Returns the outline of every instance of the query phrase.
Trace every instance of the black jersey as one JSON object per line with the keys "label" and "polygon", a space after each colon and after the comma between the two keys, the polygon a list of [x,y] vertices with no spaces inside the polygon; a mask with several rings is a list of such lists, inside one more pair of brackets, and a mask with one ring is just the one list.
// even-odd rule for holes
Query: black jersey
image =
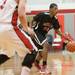
{"label": "black jersey", "polygon": [[[37,14],[37,15],[33,17],[33,21],[32,25],[33,23],[33,28],[36,34],[36,38],[32,40],[36,41],[33,43],[37,43],[36,44],[40,49],[42,46],[42,45],[46,40],[46,36],[47,32],[44,32],[43,29],[43,23],[47,23],[47,22],[51,23],[50,29],[54,28],[55,29],[59,29],[60,27],[58,20],[54,17],[51,18],[49,14],[50,13],[41,13]],[[41,46],[41,47],[40,48],[40,46]]]}
{"label": "black jersey", "polygon": [[51,19],[52,27],[55,29],[59,29],[60,27],[60,25],[58,19],[56,17],[52,17]]}
{"label": "black jersey", "polygon": [[32,25],[34,26],[34,30],[38,30],[39,31],[44,32],[43,29],[43,23],[48,23],[46,22],[51,23],[51,19],[49,15],[50,14],[44,13],[39,13],[38,15],[34,16],[33,20],[33,24],[35,21],[36,23]]}
{"label": "black jersey", "polygon": [[39,13],[38,15],[34,16],[33,21],[33,28],[36,34],[37,40],[38,38],[37,43],[38,41],[40,46],[41,45],[46,41],[46,35],[48,33],[43,30],[43,26],[44,28],[43,23],[51,23],[51,19],[49,15],[45,13]]}
{"label": "black jersey", "polygon": [[33,28],[42,32],[41,30],[43,29],[43,22],[49,22],[49,20],[51,24],[51,28],[50,29],[54,28],[55,29],[59,29],[60,27],[59,21],[58,20],[55,16],[51,17],[50,17],[49,13],[41,13],[37,14],[35,17],[34,15],[33,22],[35,21],[36,23],[32,25],[35,27]]}

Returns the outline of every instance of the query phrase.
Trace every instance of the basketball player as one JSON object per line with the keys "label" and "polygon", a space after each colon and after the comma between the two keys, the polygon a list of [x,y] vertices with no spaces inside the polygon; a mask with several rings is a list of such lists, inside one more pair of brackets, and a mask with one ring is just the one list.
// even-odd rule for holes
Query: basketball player
{"label": "basketball player", "polygon": [[[42,50],[44,46],[45,43],[46,45],[46,40],[47,40],[46,36],[48,32],[51,28],[51,19],[49,15],[47,14],[42,13],[38,14],[38,15],[34,17],[32,24],[32,28],[33,28],[35,33],[35,37],[33,38],[32,39],[35,45],[38,49],[38,51]],[[26,58],[25,56],[25,60],[24,58],[22,65],[25,66]],[[34,20],[36,23],[34,25]],[[32,67],[31,65],[30,69]],[[23,73],[22,75],[24,75]],[[41,52],[40,51],[40,53],[41,53]],[[28,60],[29,60],[29,59],[28,58]],[[32,61],[33,61],[33,60],[32,59]]]}
{"label": "basketball player", "polygon": [[[47,14],[48,16],[50,16],[50,21],[51,21],[51,24],[50,24],[51,26],[50,26],[50,31],[53,28],[57,34],[59,34],[60,36],[62,36],[62,32],[60,31],[60,25],[58,19],[56,18],[56,15],[58,11],[58,7],[57,4],[54,3],[50,4],[50,7],[49,7],[49,13],[42,13],[42,14]],[[38,54],[38,56],[36,57],[35,64],[39,68],[41,67],[38,65],[41,59],[43,59],[43,69],[44,69],[43,71],[45,71],[47,67],[47,56],[48,56],[49,45],[50,47],[52,46],[52,42],[53,41],[51,36],[48,36],[48,37],[44,37],[45,39],[48,39],[44,42],[44,44],[43,44],[43,51],[41,53]],[[39,25],[37,26],[39,28],[35,29],[35,31],[39,31],[39,34],[41,34],[40,38],[42,39],[42,37],[41,36],[44,36],[42,34],[44,34],[44,31],[40,31],[40,30],[42,30],[42,28],[44,29],[44,28],[49,29],[49,26],[42,26],[42,22],[41,19],[43,19],[43,15],[39,16],[38,14],[37,16],[34,18],[34,23],[35,23],[35,25]],[[38,16],[40,17],[38,18]],[[41,29],[39,30],[39,29]],[[42,27],[41,27],[42,26]],[[64,36],[64,35],[63,35]]]}
{"label": "basketball player", "polygon": [[[26,17],[26,10],[25,6],[26,2],[25,0],[2,0],[0,4],[0,65],[7,61],[9,59],[13,57],[16,51],[17,53],[20,57],[21,57],[25,56],[26,52],[27,54],[25,60],[26,62],[24,64],[25,67],[23,68],[25,73],[24,75],[29,75],[30,70],[29,72],[29,70],[31,66],[33,61],[34,61],[36,54],[37,49],[36,47],[31,40],[30,36],[34,36],[35,33],[34,33],[32,29],[28,27]],[[18,27],[19,22],[21,23],[22,27],[23,25],[23,30],[20,30]],[[28,51],[29,49],[29,53],[27,53],[27,49]],[[18,23],[18,18],[19,20],[19,21]]]}
{"label": "basketball player", "polygon": [[[37,57],[36,56],[36,55],[32,57],[34,57],[34,59],[36,57],[36,59],[35,60],[35,64],[40,70],[41,68],[39,65],[41,59],[43,59],[43,68],[45,72],[46,72],[47,64],[48,49],[50,49],[48,47],[52,45],[52,38],[50,35],[48,39],[47,35],[48,31],[52,29],[53,28],[61,37],[62,35],[62,34],[60,30],[60,26],[58,21],[56,17],[54,16],[57,14],[58,8],[56,4],[54,3],[53,2],[50,6],[50,14],[46,13],[41,13],[35,16],[34,17],[32,23],[32,28],[34,29],[35,35],[32,39],[35,45],[38,49],[39,53],[37,56]],[[29,68],[32,68],[32,64],[33,64],[34,60],[31,58],[30,58],[32,61],[33,62],[29,61],[31,62],[26,62],[29,60],[30,54],[29,56],[29,53],[27,57],[26,55],[22,63],[22,68],[23,66],[22,70],[21,75],[26,75],[25,67],[28,66],[29,66]],[[29,72],[30,70],[27,68],[27,69]],[[51,73],[49,72],[47,72],[47,73]],[[33,55],[34,53],[35,53],[34,51]],[[31,64],[29,63],[33,63]],[[26,74],[28,75],[28,73]],[[41,50],[43,51],[40,51]],[[31,65],[28,65],[29,64]]]}

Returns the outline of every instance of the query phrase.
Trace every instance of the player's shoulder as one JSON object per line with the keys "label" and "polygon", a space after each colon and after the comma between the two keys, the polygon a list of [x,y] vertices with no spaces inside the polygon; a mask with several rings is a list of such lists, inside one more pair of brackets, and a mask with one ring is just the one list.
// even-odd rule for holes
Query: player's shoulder
{"label": "player's shoulder", "polygon": [[54,19],[57,20],[58,19],[57,16],[54,16]]}
{"label": "player's shoulder", "polygon": [[58,20],[57,16],[55,16],[51,19],[54,21],[58,21]]}
{"label": "player's shoulder", "polygon": [[38,15],[49,15],[49,13],[45,12],[41,12],[41,13],[36,14]]}

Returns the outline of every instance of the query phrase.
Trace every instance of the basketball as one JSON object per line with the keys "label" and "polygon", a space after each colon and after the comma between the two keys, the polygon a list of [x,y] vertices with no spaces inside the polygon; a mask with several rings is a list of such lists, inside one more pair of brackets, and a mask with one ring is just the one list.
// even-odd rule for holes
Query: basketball
{"label": "basketball", "polygon": [[71,41],[73,42],[69,42],[66,46],[67,50],[70,52],[75,52],[75,41]]}

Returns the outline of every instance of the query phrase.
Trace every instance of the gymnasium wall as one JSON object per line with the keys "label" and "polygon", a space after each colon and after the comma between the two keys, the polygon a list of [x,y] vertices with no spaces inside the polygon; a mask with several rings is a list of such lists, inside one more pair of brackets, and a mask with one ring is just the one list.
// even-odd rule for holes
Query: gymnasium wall
{"label": "gymnasium wall", "polygon": [[59,9],[75,9],[75,0],[27,0],[27,4],[28,10],[29,12],[33,10],[38,10],[36,11],[41,10],[48,10],[49,9],[49,5],[52,3],[54,3],[58,4]]}

